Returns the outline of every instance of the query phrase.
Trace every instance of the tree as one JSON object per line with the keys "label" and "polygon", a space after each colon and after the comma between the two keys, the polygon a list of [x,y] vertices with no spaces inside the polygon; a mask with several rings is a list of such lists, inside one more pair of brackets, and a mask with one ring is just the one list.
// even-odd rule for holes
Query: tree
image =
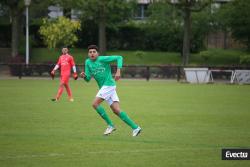
{"label": "tree", "polygon": [[14,57],[18,55],[18,50],[21,28],[21,23],[22,13],[24,10],[24,1],[14,0],[4,0],[0,3],[2,3],[2,5],[7,7],[9,11],[10,15],[11,25],[12,32],[11,43],[11,56]]}
{"label": "tree", "polygon": [[243,0],[245,1],[239,0],[235,0],[231,2],[230,2],[223,7],[221,12],[223,15],[222,20],[224,20],[226,26],[230,27],[230,29],[234,38],[243,43],[247,46],[250,51],[250,11],[249,13],[250,7],[250,0]]}
{"label": "tree", "polygon": [[164,1],[158,1],[149,5],[147,12],[148,17],[146,21],[141,23],[140,27],[145,27],[146,37],[146,47],[149,48],[155,48],[166,51],[181,51],[181,37],[182,32],[181,28],[182,26],[182,22],[180,14],[180,12],[175,9],[172,5],[170,5]]}
{"label": "tree", "polygon": [[[1,0],[0,5],[1,3],[1,7],[5,9],[9,14],[10,21],[11,25],[11,56],[14,57],[18,55],[19,54],[19,50],[20,40],[22,36],[22,28],[24,24],[23,21],[26,21],[23,19],[25,6],[24,4],[24,0]],[[42,0],[44,1],[37,0],[33,0],[31,1],[30,10],[30,15],[39,13],[42,10],[46,10],[47,13],[47,8],[51,0]],[[31,19],[34,17],[30,17]],[[42,4],[42,8],[41,6]]]}
{"label": "tree", "polygon": [[70,19],[63,17],[59,17],[59,18],[55,20],[51,20],[45,19],[43,21],[43,25],[41,26],[39,31],[43,38],[45,43],[49,48],[53,48],[65,46],[72,46],[78,39],[76,35],[74,33],[78,30],[80,30],[80,23],[77,21],[71,21]]}
{"label": "tree", "polygon": [[106,28],[107,26],[111,26],[127,19],[132,16],[132,6],[134,1],[132,0],[128,1],[122,0],[81,0],[77,3],[78,9],[82,10],[82,18],[87,20],[91,20],[96,23],[98,24],[98,31],[99,37],[98,41],[99,49],[101,54],[105,54],[106,48]]}
{"label": "tree", "polygon": [[167,0],[168,3],[174,6],[182,12],[183,18],[184,23],[183,24],[184,33],[183,38],[182,60],[182,64],[185,65],[187,65],[189,61],[190,54],[190,50],[191,42],[190,44],[191,36],[191,25],[192,21],[191,20],[191,16],[192,12],[199,12],[211,3],[211,0]]}
{"label": "tree", "polygon": [[230,31],[229,20],[232,18],[229,18],[229,16],[231,12],[231,7],[229,7],[228,3],[224,3],[219,6],[216,7],[216,6],[212,8],[213,13],[212,14],[212,18],[210,23],[211,23],[212,28],[215,32],[222,31],[224,35],[224,44],[223,48],[226,49],[228,48],[228,37],[231,30]]}

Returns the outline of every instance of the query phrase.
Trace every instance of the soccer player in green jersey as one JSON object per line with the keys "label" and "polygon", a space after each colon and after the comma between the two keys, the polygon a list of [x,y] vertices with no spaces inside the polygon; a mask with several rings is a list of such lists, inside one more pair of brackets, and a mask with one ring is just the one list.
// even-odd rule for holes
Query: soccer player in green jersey
{"label": "soccer player in green jersey", "polygon": [[[132,136],[136,136],[141,133],[141,128],[130,118],[128,117],[127,113],[121,110],[119,103],[119,99],[116,92],[116,85],[115,81],[121,79],[120,78],[120,69],[122,68],[123,60],[122,56],[99,56],[98,49],[97,45],[90,45],[88,48],[88,54],[89,58],[85,62],[85,72],[81,72],[81,77],[83,77],[85,81],[89,82],[93,76],[97,83],[98,84],[99,90],[94,100],[92,105],[99,115],[104,119],[108,126],[103,135],[108,135],[115,131],[116,129],[113,123],[102,106],[101,107],[101,103],[105,100],[110,106],[113,112],[128,125],[133,129]],[[115,76],[115,80],[114,80],[112,76],[111,71],[110,63],[116,61],[117,63],[117,70]]]}

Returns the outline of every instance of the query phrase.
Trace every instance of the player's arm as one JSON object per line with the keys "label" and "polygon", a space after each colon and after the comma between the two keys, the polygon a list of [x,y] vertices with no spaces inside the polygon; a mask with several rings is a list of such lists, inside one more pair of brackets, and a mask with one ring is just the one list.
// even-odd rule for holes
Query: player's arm
{"label": "player's arm", "polygon": [[91,75],[87,61],[85,61],[85,71],[81,73],[81,77],[84,78],[85,81],[89,82],[91,79]]}
{"label": "player's arm", "polygon": [[60,65],[60,57],[57,63],[53,69],[50,74],[51,74],[52,79],[54,79],[55,73],[56,70],[59,69]]}
{"label": "player's arm", "polygon": [[111,62],[116,61],[117,63],[117,70],[115,74],[115,79],[116,81],[120,79],[121,75],[121,69],[123,65],[123,58],[124,57],[115,55],[113,56],[102,56],[100,60],[100,61],[108,63]]}
{"label": "player's arm", "polygon": [[76,68],[75,63],[73,58],[72,56],[71,62],[73,73],[73,77],[76,81],[78,79],[78,75],[76,71]]}
{"label": "player's arm", "polygon": [[118,81],[121,77],[120,67],[119,69],[118,67],[115,75],[115,80]]}
{"label": "player's arm", "polygon": [[76,71],[76,66],[75,65],[72,67],[73,71],[73,77],[76,81],[78,79],[78,75]]}
{"label": "player's arm", "polygon": [[111,56],[100,56],[99,58],[101,62],[109,63],[112,62],[116,61],[117,63],[117,68],[120,69],[122,68],[123,64],[123,57],[118,55],[115,55]]}

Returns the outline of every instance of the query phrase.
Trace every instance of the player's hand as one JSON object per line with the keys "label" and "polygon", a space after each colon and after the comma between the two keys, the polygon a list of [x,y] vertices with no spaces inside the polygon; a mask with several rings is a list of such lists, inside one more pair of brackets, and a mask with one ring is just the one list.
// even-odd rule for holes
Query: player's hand
{"label": "player's hand", "polygon": [[50,74],[52,79],[54,79],[55,75],[55,70],[52,70]]}
{"label": "player's hand", "polygon": [[115,80],[117,81],[121,78],[120,69],[117,69],[117,71],[115,75]]}
{"label": "player's hand", "polygon": [[75,71],[75,73],[73,73],[73,77],[76,81],[78,79],[78,75]]}
{"label": "player's hand", "polygon": [[83,78],[86,76],[85,73],[86,72],[81,72],[80,76]]}

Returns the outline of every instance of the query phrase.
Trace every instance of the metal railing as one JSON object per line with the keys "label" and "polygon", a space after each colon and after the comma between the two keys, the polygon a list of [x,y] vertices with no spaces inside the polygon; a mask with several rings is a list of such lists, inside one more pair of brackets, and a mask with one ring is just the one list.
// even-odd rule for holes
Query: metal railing
{"label": "metal railing", "polygon": [[[213,78],[216,80],[217,79],[227,79],[230,77],[228,73],[224,72],[222,72],[226,70],[245,69],[250,69],[250,66],[191,66],[169,65],[150,65],[152,66],[146,65],[124,65],[123,69],[122,70],[122,77],[124,78],[128,78],[141,79],[143,78],[147,80],[154,79],[174,79],[178,81],[185,79],[185,73],[183,69],[186,68],[193,68],[204,67],[215,70],[221,71],[213,74]],[[49,77],[50,73],[53,68],[55,64],[31,64],[27,65],[23,64],[16,64],[12,63],[10,64],[0,64],[0,76],[15,76],[21,79],[23,76],[40,77]],[[75,66],[77,66],[77,70],[80,75],[80,72],[84,70],[84,66],[79,64]],[[116,66],[112,66],[112,72],[115,72]],[[59,76],[59,72],[58,71],[57,76]]]}

